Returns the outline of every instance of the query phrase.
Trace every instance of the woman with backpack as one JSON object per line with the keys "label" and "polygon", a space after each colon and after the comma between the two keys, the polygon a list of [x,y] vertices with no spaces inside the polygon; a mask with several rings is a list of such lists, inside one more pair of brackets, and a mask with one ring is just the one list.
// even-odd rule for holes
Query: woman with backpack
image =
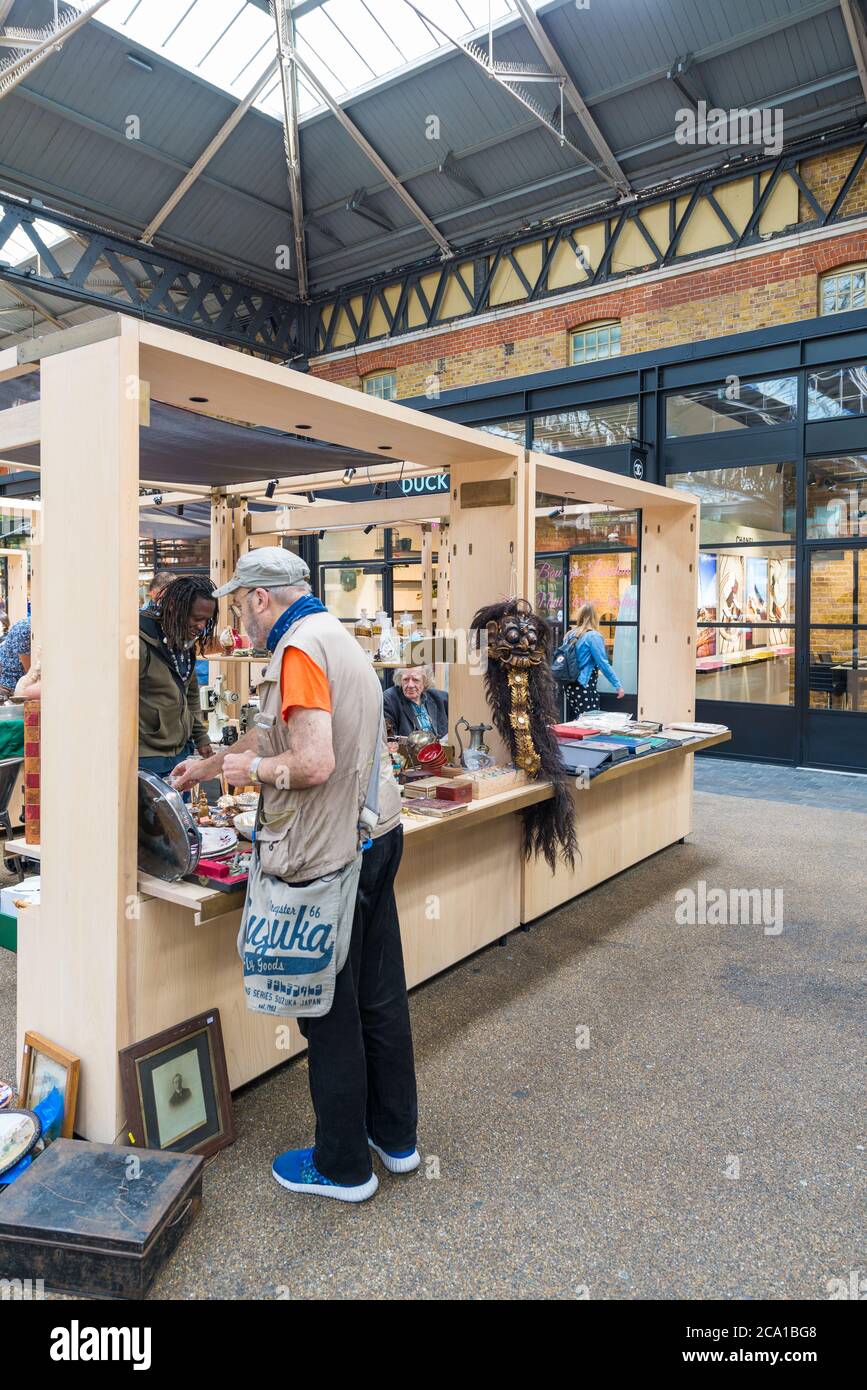
{"label": "woman with backpack", "polygon": [[598,618],[594,604],[587,602],[580,606],[574,627],[567,633],[564,642],[555,655],[552,667],[555,678],[565,684],[567,717],[574,720],[589,710],[598,708],[597,682],[600,671],[614,687],[618,700],[626,695],[621,683],[607,657],[604,640],[599,629]]}

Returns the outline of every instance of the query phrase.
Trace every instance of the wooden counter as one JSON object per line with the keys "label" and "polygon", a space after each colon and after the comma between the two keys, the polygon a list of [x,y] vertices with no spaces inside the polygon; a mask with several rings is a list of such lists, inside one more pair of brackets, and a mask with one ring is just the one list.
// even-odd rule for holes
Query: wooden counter
{"label": "wooden counter", "polygon": [[[574,788],[580,856],[573,873],[561,866],[553,876],[543,860],[523,861],[521,810],[552,795],[550,782],[525,785],[475,802],[447,821],[404,816],[405,847],[396,887],[408,985],[412,987],[687,834],[691,828],[693,754],[731,737],[725,732],[676,749],[629,759]],[[230,1083],[233,1089],[268,1071],[306,1047],[294,1021],[256,1014],[246,1009],[236,945],[244,897],[184,882],[168,883],[139,874],[139,893],[127,908],[130,961],[128,996],[131,1036],[140,1039],[211,1007],[220,1009]],[[107,1059],[101,1039],[79,1033],[75,1046],[83,1060],[78,1130],[89,1138],[110,1143],[124,1128],[113,1059]],[[61,1018],[64,1002],[47,998],[41,981],[40,952],[28,947],[40,931],[40,907],[31,907],[19,917],[18,1026],[67,1039]],[[42,849],[18,839],[6,843],[6,856],[40,859]],[[88,1085],[94,1069],[103,1071],[102,1087]]]}

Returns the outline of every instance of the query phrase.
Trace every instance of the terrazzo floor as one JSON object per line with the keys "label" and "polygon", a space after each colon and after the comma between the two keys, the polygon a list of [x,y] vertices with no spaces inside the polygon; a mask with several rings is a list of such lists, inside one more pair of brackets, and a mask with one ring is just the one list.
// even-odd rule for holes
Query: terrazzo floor
{"label": "terrazzo floor", "polygon": [[[420,1093],[422,1168],[409,1177],[381,1176],[379,1193],[359,1208],[287,1193],[269,1177],[272,1154],[309,1143],[313,1132],[306,1063],[301,1057],[235,1096],[238,1140],[206,1170],[201,1213],[150,1294],[160,1299],[380,1298],[823,1299],[828,1280],[867,1267],[862,1241],[865,1141],[859,1122],[864,1009],[865,819],[856,809],[840,809],[837,777],[827,777],[823,815],[763,769],[731,764],[724,780],[707,759],[697,769],[694,828],[689,838],[415,990],[411,999]],[[761,888],[781,911],[782,932],[768,916],[765,925],[679,925],[676,893],[703,882],[710,889]],[[0,950],[0,1076],[14,1072],[14,958]],[[751,786],[749,797],[729,784],[731,776]],[[705,789],[726,780],[726,795]]]}

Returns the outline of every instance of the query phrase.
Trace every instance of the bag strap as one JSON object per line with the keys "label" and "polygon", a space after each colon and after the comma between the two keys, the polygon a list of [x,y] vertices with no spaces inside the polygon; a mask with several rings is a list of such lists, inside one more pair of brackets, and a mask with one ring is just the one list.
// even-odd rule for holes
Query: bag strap
{"label": "bag strap", "polygon": [[359,836],[359,848],[364,849],[369,848],[372,843],[372,833],[379,820],[381,759],[383,716],[383,708],[381,699],[373,757],[365,801],[359,816],[358,826]]}

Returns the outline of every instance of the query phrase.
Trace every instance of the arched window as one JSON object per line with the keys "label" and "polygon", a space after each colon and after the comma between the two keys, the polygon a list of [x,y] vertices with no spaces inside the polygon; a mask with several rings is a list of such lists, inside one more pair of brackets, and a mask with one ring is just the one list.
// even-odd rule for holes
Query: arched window
{"label": "arched window", "polygon": [[365,393],[380,399],[391,400],[396,399],[397,394],[396,385],[396,370],[371,373],[363,379],[363,388]]}
{"label": "arched window", "polygon": [[867,282],[867,264],[860,263],[844,267],[839,267],[821,276],[819,283],[819,311],[822,316],[865,307],[865,282]]}
{"label": "arched window", "polygon": [[620,355],[621,331],[620,321],[608,320],[589,325],[585,325],[571,333],[571,364],[576,365]]}

